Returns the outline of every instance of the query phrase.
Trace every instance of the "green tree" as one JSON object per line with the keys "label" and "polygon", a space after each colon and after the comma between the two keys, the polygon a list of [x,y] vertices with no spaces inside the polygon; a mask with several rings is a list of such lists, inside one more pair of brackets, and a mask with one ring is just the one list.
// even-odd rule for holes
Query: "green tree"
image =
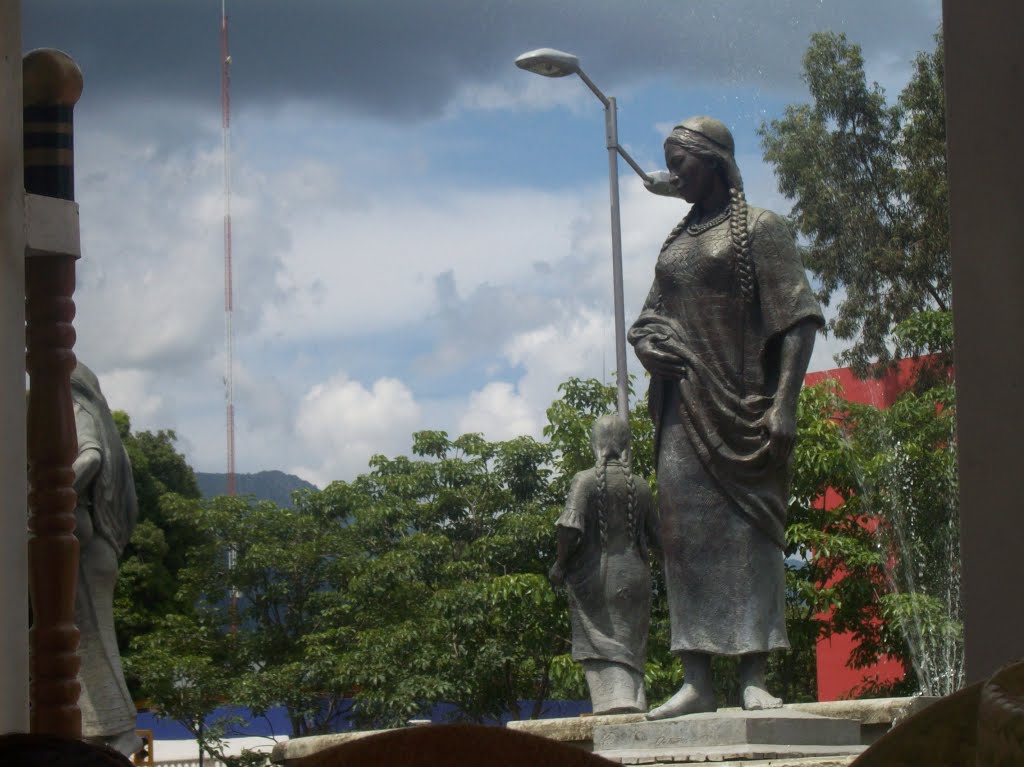
{"label": "green tree", "polygon": [[814,103],[788,106],[782,118],[762,124],[760,131],[765,158],[774,168],[781,192],[793,202],[792,221],[799,235],[806,240],[805,261],[819,281],[818,297],[827,305],[838,297],[837,311],[828,328],[837,338],[854,342],[836,358],[838,363],[851,366],[863,376],[875,362],[880,368],[907,349],[891,344],[894,328],[922,311],[949,312],[951,289],[948,235],[942,40],[937,36],[935,51],[918,55],[913,76],[895,105],[888,105],[881,86],[867,84],[860,47],[839,33],[815,33],[803,60],[803,75]]}
{"label": "green tree", "polygon": [[[175,433],[169,430],[132,432],[129,415],[121,411],[114,411],[113,416],[131,463],[139,507],[139,517],[133,536],[122,554],[114,606],[114,613],[119,645],[124,656],[130,655],[133,639],[153,630],[166,615],[179,613],[188,608],[177,600],[179,571],[186,565],[187,552],[199,542],[199,534],[190,525],[177,521],[169,512],[170,507],[181,501],[198,502],[199,492],[193,472],[184,455],[177,450]],[[127,682],[134,692],[138,693],[136,679],[129,673]]]}
{"label": "green tree", "polygon": [[346,623],[348,582],[359,559],[351,544],[351,534],[332,509],[312,493],[297,494],[294,509],[283,509],[274,503],[224,495],[199,504],[180,501],[174,511],[177,518],[203,533],[202,543],[190,549],[188,565],[179,572],[181,603],[191,605],[195,623],[219,634],[228,648],[220,662],[233,679],[225,701],[250,708],[258,716],[277,704],[286,707],[294,737],[325,732],[349,709],[344,683],[333,675],[333,665],[315,641],[320,635]]}
{"label": "green tree", "polygon": [[152,632],[138,636],[133,643],[134,654],[124,659],[126,667],[149,697],[157,714],[180,722],[197,741],[200,753],[231,767],[266,764],[266,756],[244,752],[241,756],[228,756],[226,740],[242,722],[240,718],[228,716],[212,717],[214,710],[232,697],[233,681],[241,666],[232,659],[226,635],[215,625],[211,625],[194,616],[168,615],[159,619],[156,627]]}
{"label": "green tree", "polygon": [[364,559],[348,590],[353,603],[375,607],[361,611],[352,651],[340,661],[347,677],[354,681],[360,718],[380,724],[395,724],[428,712],[435,702],[447,702],[456,708],[456,717],[479,721],[504,715],[519,716],[519,700],[532,700],[537,711],[550,692],[552,659],[563,652],[567,619],[564,602],[548,586],[543,575],[554,556],[552,525],[557,514],[549,488],[551,448],[528,437],[493,444],[472,433],[452,440],[444,432],[432,431],[413,434],[413,458],[374,456],[370,472],[349,483],[335,483],[324,492],[340,493],[348,503],[358,496],[350,528],[363,546]]}
{"label": "green tree", "polygon": [[[298,494],[294,510],[226,496],[202,503],[167,495],[164,509],[172,522],[199,533],[179,574],[178,604],[189,607],[163,620],[135,641],[129,665],[156,710],[194,723],[203,722],[216,702],[247,706],[258,714],[278,704],[287,707],[294,736],[326,731],[355,698],[363,722],[396,725],[444,700],[456,706],[458,717],[479,720],[518,712],[520,698],[536,700],[536,709],[549,694],[553,657],[564,652],[567,618],[564,600],[551,590],[543,576],[553,556],[553,521],[557,511],[549,496],[550,448],[527,437],[492,444],[473,434],[451,440],[441,431],[414,434],[412,458],[373,458],[370,472],[349,483],[336,482],[321,492]],[[198,679],[211,669],[209,686]]]}
{"label": "green tree", "polygon": [[789,622],[791,637],[816,637],[833,632],[851,632],[856,644],[850,663],[855,668],[870,667],[885,654],[901,660],[907,675],[902,683],[887,689],[867,685],[861,694],[921,692],[942,695],[955,691],[963,682],[962,628],[959,595],[959,524],[954,442],[955,410],[952,385],[946,383],[921,392],[907,391],[891,408],[883,409],[844,401],[833,384],[826,382],[802,391],[799,416],[800,438],[794,457],[794,482],[787,534],[791,552],[806,564],[790,571],[790,609],[801,608],[802,620]]}
{"label": "green tree", "polygon": [[[937,34],[935,50],[916,56],[912,77],[895,105],[888,105],[881,87],[867,85],[860,48],[839,34],[817,33],[804,57],[804,75],[813,103],[787,107],[782,118],[762,125],[760,132],[766,160],[774,166],[781,191],[793,201],[792,222],[805,243],[805,261],[818,280],[821,301],[839,300],[830,331],[853,344],[835,360],[852,366],[857,375],[882,374],[895,359],[916,357],[912,389],[885,411],[844,402],[833,389],[819,387],[803,392],[788,536],[792,547],[808,565],[792,573],[791,588],[808,608],[801,624],[808,633],[850,630],[858,643],[851,664],[866,668],[884,653],[901,658],[908,673],[904,688],[942,694],[953,690],[963,681],[960,632],[958,522],[953,390],[948,381],[953,345],[946,172],[942,37]],[[838,507],[828,512],[820,505],[824,488],[830,488]],[[820,610],[830,613],[830,622],[820,621]]]}
{"label": "green tree", "polygon": [[[888,588],[880,598],[881,628],[879,649],[900,656],[923,694],[946,695],[958,690],[964,681],[960,587],[959,511],[955,439],[955,405],[953,384],[947,382],[920,393],[909,391],[888,409],[860,408],[851,414],[850,434],[860,458],[859,499],[863,511],[879,521],[876,534],[884,554],[884,571]],[[862,643],[860,660],[867,662],[877,655],[870,643]]]}
{"label": "green tree", "polygon": [[[258,714],[280,704],[288,709],[294,736],[326,731],[339,716],[353,712],[364,724],[389,727],[428,713],[437,702],[451,704],[454,718],[482,721],[507,716],[541,716],[545,700],[587,696],[581,668],[571,661],[567,603],[545,580],[554,555],[554,523],[562,507],[569,478],[594,462],[587,440],[592,420],[614,410],[615,390],[598,382],[571,379],[550,408],[546,443],[526,437],[492,443],[473,433],[453,439],[438,430],[413,434],[411,457],[373,457],[369,471],[350,482],[334,482],[322,491],[298,494],[294,509],[225,496],[204,502],[165,493],[161,507],[169,522],[197,538],[176,578],[178,612],[163,617],[134,641],[127,665],[156,710],[204,733],[213,754],[232,722],[207,723],[210,712],[222,702],[248,707]],[[790,631],[795,651],[772,660],[771,682],[792,701],[813,697],[814,642],[823,628],[815,615],[830,597],[803,568],[794,568],[791,577]],[[668,650],[668,616],[660,565],[653,561],[654,601],[646,680],[651,700],[667,696],[679,686],[683,670]],[[800,423],[808,435],[797,447],[809,497],[837,481],[826,457],[814,459],[814,429],[835,439],[831,410],[822,405]],[[631,416],[636,473],[650,474],[653,455],[650,420],[641,401]],[[792,538],[790,553],[818,544],[810,533]],[[722,701],[735,699],[726,667]]]}

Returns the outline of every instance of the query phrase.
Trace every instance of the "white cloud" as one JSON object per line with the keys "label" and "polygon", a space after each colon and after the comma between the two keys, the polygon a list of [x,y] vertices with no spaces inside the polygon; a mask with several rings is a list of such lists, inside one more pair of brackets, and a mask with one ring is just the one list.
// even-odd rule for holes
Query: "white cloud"
{"label": "white cloud", "polygon": [[[394,455],[407,450],[411,433],[419,426],[422,412],[409,388],[401,381],[385,378],[377,380],[368,388],[340,373],[325,382],[314,385],[301,401],[297,419],[297,432],[303,446],[303,458],[311,463],[305,466],[293,466],[291,470],[322,487],[335,478],[350,478],[366,470],[366,460],[375,453]],[[284,461],[294,460],[288,456],[282,456]]]}
{"label": "white cloud", "polygon": [[164,408],[164,397],[155,391],[150,377],[146,372],[135,369],[115,369],[104,374],[101,385],[104,396],[112,410],[123,410],[131,416],[134,430],[138,428],[137,423],[150,423]]}
{"label": "white cloud", "polygon": [[[515,70],[509,57],[482,44],[474,56],[504,56],[490,75],[451,78],[451,91],[430,93],[392,122],[349,115],[327,96],[310,105],[283,98],[246,100],[245,71],[239,63],[235,139],[234,215],[236,312],[236,447],[239,472],[288,467],[317,484],[362,473],[371,454],[406,454],[412,430],[482,431],[490,440],[540,431],[558,384],[573,375],[613,381],[615,363],[607,187],[601,164],[565,168],[582,181],[568,188],[530,188],[517,173],[472,167],[496,122],[506,129],[521,118],[560,132],[565,110],[595,112],[597,104],[580,82],[558,84]],[[113,405],[128,410],[137,429],[174,428],[195,468],[220,472],[224,465],[222,208],[219,127],[214,82],[201,109],[170,102],[99,109],[83,103],[76,137],[84,251],[77,292],[79,353],[99,374]],[[650,287],[659,246],[687,207],[679,200],[651,196],[624,164],[620,168],[626,324],[635,318]],[[669,55],[630,65],[642,74],[614,76],[615,46],[585,59],[600,84],[626,99],[669,71],[698,83],[678,62],[678,39],[667,33]],[[753,145],[739,157],[751,203],[783,212],[786,205]],[[661,167],[660,144],[646,136],[631,152],[647,168]],[[819,338],[811,369],[834,367],[835,341]],[[412,78],[401,94],[377,93],[386,112],[394,98],[425,87]],[[881,59],[882,71],[897,70],[904,58]],[[642,369],[629,349],[629,371],[642,380]],[[456,172],[446,173],[445,161],[462,160]],[[549,115],[519,114],[551,107]],[[480,123],[459,122],[474,112]],[[620,14],[607,2],[601,13]],[[726,86],[721,99],[737,98]]]}
{"label": "white cloud", "polygon": [[[136,152],[100,143],[85,166],[81,188],[83,255],[77,266],[78,280],[75,297],[80,344],[93,367],[151,366],[193,358],[197,350],[214,353],[211,335],[220,325],[222,301],[221,268],[216,257],[221,216],[210,211],[208,179],[195,172],[194,163],[203,161],[201,152],[164,162],[147,161],[145,147]],[[88,172],[99,164],[106,167],[103,172]]]}
{"label": "white cloud", "polygon": [[354,210],[336,209],[330,196],[311,202],[287,221],[291,241],[275,279],[284,297],[267,308],[258,332],[264,337],[282,339],[314,335],[364,334],[368,327],[380,332],[424,317],[435,301],[435,277],[448,271],[456,273],[462,289],[471,290],[485,283],[511,283],[531,273],[533,261],[557,259],[570,248],[568,224],[582,213],[579,199],[535,190],[501,189],[480,192],[439,187],[430,194],[365,197],[365,208]]}
{"label": "white cloud", "polygon": [[538,406],[546,407],[556,392],[557,385],[570,376],[602,378],[610,378],[614,370],[614,339],[612,318],[591,309],[575,306],[565,306],[559,316],[540,328],[518,335],[505,346],[504,355],[513,365],[521,365],[526,371],[519,383],[520,391]]}
{"label": "white cloud", "polygon": [[543,324],[512,336],[501,350],[501,358],[522,372],[512,381],[492,381],[470,394],[457,421],[458,433],[481,432],[488,440],[499,441],[526,434],[539,438],[546,420],[546,409],[558,395],[557,386],[571,377],[609,379],[614,369],[614,345],[611,318],[579,305],[553,305],[554,310]]}
{"label": "white cloud", "polygon": [[541,110],[563,107],[578,113],[592,110],[595,98],[583,87],[553,87],[549,81],[526,72],[519,72],[518,75],[484,83],[474,82],[465,83],[457,91],[452,101],[445,110],[448,115],[453,117],[463,111],[524,109]]}
{"label": "white cloud", "polygon": [[[407,453],[411,432],[422,427],[481,432],[495,441],[525,432],[538,436],[559,383],[572,375],[613,381],[615,363],[607,189],[602,181],[568,193],[499,186],[482,190],[440,185],[428,195],[401,188],[392,194],[359,194],[345,168],[307,159],[277,167],[250,162],[238,176],[234,206],[236,241],[236,453],[239,471],[288,467],[317,484],[362,473],[372,453]],[[174,428],[195,468],[220,472],[225,466],[220,168],[216,149],[181,148],[168,154],[113,134],[96,137],[82,180],[86,256],[80,264],[79,313],[80,352],[100,375],[115,404],[129,412],[137,429]],[[652,196],[626,170],[621,183],[626,323],[635,318],[648,291],[661,240],[687,209],[681,201]],[[390,354],[407,354],[394,375],[381,377],[347,364],[348,349],[369,342],[378,361]],[[419,395],[425,379],[473,368],[488,371],[488,379]],[[749,195],[756,202],[770,195],[771,174],[748,172]],[[413,351],[395,350],[400,338],[426,329],[425,345]],[[641,378],[643,370],[629,350],[629,371]]]}
{"label": "white cloud", "polygon": [[466,411],[458,423],[459,434],[472,433],[482,433],[491,441],[504,441],[520,435],[528,435],[539,436],[541,425],[536,418],[536,409],[520,396],[512,384],[505,382],[488,383],[482,390],[471,393]]}

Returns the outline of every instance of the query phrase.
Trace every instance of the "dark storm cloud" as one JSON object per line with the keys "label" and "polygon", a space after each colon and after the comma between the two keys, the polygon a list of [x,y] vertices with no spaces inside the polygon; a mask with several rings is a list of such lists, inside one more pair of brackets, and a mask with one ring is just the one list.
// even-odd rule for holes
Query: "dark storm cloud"
{"label": "dark storm cloud", "polygon": [[[229,0],[228,7],[234,68],[233,97],[248,104],[311,100],[374,116],[413,120],[437,114],[464,83],[507,81],[518,75],[510,63],[524,49],[552,46],[577,53],[591,75],[611,88],[654,76],[689,83],[748,83],[762,88],[794,86],[810,32],[821,29],[838,29],[864,45],[867,58],[890,51],[911,48],[927,47],[929,40],[919,40],[920,30],[938,26],[939,0],[508,0]],[[190,101],[216,105],[219,91],[219,2],[212,0],[34,0],[23,5],[25,47],[52,46],[67,50],[83,65],[91,98],[99,100]]]}

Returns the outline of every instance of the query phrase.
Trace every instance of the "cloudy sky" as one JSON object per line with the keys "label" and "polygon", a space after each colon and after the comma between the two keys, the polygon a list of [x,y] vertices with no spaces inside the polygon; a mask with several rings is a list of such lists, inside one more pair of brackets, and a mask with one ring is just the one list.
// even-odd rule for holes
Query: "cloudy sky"
{"label": "cloudy sky", "polygon": [[[407,453],[413,430],[482,431],[490,440],[540,432],[546,408],[569,375],[615,380],[606,152],[601,105],[578,79],[551,80],[522,72],[511,63],[520,52],[548,46],[574,52],[591,78],[619,103],[620,140],[645,168],[662,167],[662,139],[673,123],[692,114],[713,114],[731,126],[751,203],[785,212],[790,208],[761,159],[755,129],[807,95],[800,79],[800,57],[813,31],[838,30],[863,46],[868,74],[894,98],[908,77],[914,52],[930,48],[941,19],[938,0],[228,0],[231,56],[236,448],[239,472],[281,468],[321,485],[363,472],[372,453]],[[59,47],[72,54],[85,72],[86,88],[76,112],[77,187],[83,242],[77,290],[77,355],[97,372],[112,406],[130,412],[135,429],[173,429],[196,470],[225,470],[220,3],[216,0],[35,0],[23,4],[23,45]],[[686,209],[682,202],[651,196],[624,163],[620,164],[626,317],[635,317],[650,285],[658,246]],[[836,345],[820,336],[811,369],[831,368]],[[629,372],[643,373],[630,350]]]}

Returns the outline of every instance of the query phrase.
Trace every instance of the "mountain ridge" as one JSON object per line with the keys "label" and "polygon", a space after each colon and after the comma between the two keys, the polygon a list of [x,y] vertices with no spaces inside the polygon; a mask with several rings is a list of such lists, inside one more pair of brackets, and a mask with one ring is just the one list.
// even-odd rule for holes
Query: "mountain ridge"
{"label": "mountain ridge", "polygon": [[[258,500],[271,501],[283,507],[292,508],[291,494],[298,490],[319,490],[316,486],[300,477],[277,470],[267,470],[254,473],[236,473],[236,491],[239,496],[251,495]],[[199,489],[204,499],[227,494],[227,473],[194,472]]]}

